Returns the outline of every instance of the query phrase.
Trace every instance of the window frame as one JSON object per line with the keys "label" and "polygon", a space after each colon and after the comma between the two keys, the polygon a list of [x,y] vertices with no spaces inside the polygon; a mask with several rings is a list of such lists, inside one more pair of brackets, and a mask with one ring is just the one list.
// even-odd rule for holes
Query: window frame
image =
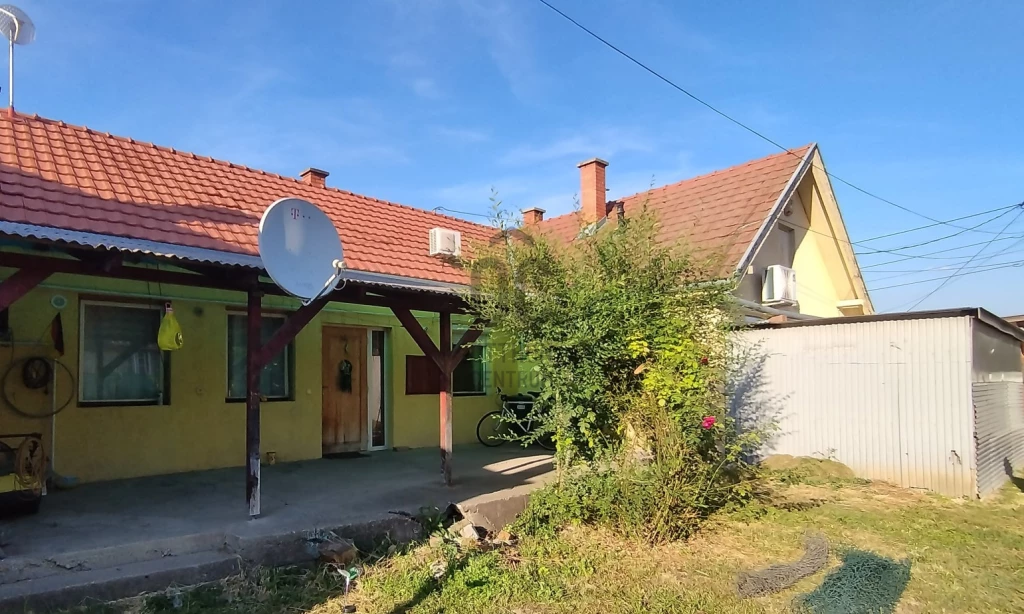
{"label": "window frame", "polygon": [[[161,377],[159,395],[158,399],[84,400],[84,391],[85,379],[83,369],[85,361],[83,355],[86,350],[86,307],[90,305],[110,307],[156,310],[159,321],[162,317],[165,304],[151,301],[112,300],[80,298],[79,302],[78,359],[77,406],[85,408],[102,407],[133,407],[168,406],[171,402],[171,369],[169,352],[158,349],[160,360]],[[154,338],[153,343],[158,343]]]}
{"label": "window frame", "polygon": [[[294,337],[281,351],[285,352],[285,378],[288,391],[285,396],[265,396],[261,394],[261,403],[291,402],[296,399],[295,341]],[[243,403],[247,400],[245,393],[237,397],[230,396],[231,373],[231,331],[230,318],[235,317],[247,318],[246,312],[237,310],[229,309],[226,314],[225,322],[226,326],[225,338],[225,359],[226,363],[225,376],[225,403]],[[264,319],[276,318],[286,322],[289,314],[285,312],[263,311],[261,315],[261,331]]]}
{"label": "window frame", "polygon": [[[472,345],[472,347],[480,347],[482,352],[482,357],[478,360],[481,364],[480,385],[480,390],[468,391],[455,391],[455,373],[453,369],[451,389],[453,396],[464,397],[487,396],[489,393],[488,389],[490,349],[486,333],[483,333]],[[452,337],[456,342],[469,327],[453,327]],[[455,369],[471,360],[469,353],[465,357]]]}

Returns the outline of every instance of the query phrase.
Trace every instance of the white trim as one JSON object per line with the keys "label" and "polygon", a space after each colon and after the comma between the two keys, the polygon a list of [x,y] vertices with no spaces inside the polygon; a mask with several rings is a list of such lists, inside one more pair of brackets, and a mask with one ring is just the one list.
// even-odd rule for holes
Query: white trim
{"label": "white trim", "polygon": [[792,176],[769,213],[763,221],[754,238],[748,246],[735,270],[738,274],[742,275],[753,260],[783,208],[789,201],[806,173],[811,166],[811,162],[814,154],[817,150],[817,144],[813,144],[808,150],[799,166]]}
{"label": "white trim", "polygon": [[139,303],[93,300],[79,300],[79,326],[78,369],[78,403],[101,406],[106,402],[115,405],[131,404],[164,406],[168,391],[164,389],[167,367],[163,351],[159,351],[160,366],[159,396],[155,399],[148,398],[128,399],[85,399],[84,388],[85,379],[83,375],[86,325],[85,318],[86,306],[91,305],[155,310],[159,313],[164,308],[160,305]]}

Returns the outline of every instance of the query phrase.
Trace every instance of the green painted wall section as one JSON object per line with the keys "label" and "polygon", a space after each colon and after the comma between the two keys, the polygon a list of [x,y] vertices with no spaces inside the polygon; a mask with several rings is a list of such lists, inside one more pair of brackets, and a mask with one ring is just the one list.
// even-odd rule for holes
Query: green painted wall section
{"label": "green painted wall section", "polygon": [[[74,375],[76,386],[62,370],[58,375],[56,397],[63,401],[71,391],[76,397],[53,419],[26,419],[0,406],[0,433],[42,431],[46,449],[52,453],[57,472],[92,481],[244,465],[245,405],[226,401],[227,361],[227,313],[244,308],[245,296],[239,293],[56,274],[9,308],[14,344],[0,344],[0,367],[5,373],[12,360],[31,355],[54,355],[48,327],[57,312],[50,299],[59,294],[69,301],[61,312],[66,354],[58,359]],[[388,310],[366,306],[333,304],[310,323],[295,339],[295,400],[262,403],[262,450],[275,452],[278,463],[321,457],[321,328],[333,324],[386,329],[386,366],[388,446],[397,448],[437,446],[440,404],[436,395],[405,395],[405,356],[411,354],[422,355],[412,339]],[[185,346],[171,354],[170,404],[165,406],[79,407],[77,401],[80,298],[111,300],[149,299],[158,303],[171,299],[185,338]],[[516,363],[491,354],[487,395],[455,397],[453,404],[453,436],[456,444],[474,442],[476,425],[481,415],[498,407],[495,382],[515,393]],[[37,411],[46,409],[50,398],[38,391],[30,391],[20,385],[20,374],[12,372],[4,378],[13,401]],[[297,301],[281,297],[265,297],[264,308],[297,308]],[[438,315],[419,313],[421,321],[436,342],[438,335]]]}

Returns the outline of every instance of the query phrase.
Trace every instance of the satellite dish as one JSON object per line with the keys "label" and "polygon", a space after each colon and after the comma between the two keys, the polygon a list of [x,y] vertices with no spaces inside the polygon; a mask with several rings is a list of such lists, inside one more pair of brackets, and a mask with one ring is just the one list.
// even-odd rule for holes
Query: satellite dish
{"label": "satellite dish", "polygon": [[308,201],[290,197],[277,200],[266,209],[260,221],[258,242],[260,255],[265,269],[276,284],[290,294],[300,298],[307,304],[333,290],[342,278],[344,266],[342,242],[333,223],[324,212]]}
{"label": "satellite dish", "polygon": [[13,88],[14,82],[14,44],[25,45],[32,43],[35,39],[35,28],[30,18],[18,7],[11,5],[0,5],[0,30],[9,41],[9,108],[13,111],[14,105]]}

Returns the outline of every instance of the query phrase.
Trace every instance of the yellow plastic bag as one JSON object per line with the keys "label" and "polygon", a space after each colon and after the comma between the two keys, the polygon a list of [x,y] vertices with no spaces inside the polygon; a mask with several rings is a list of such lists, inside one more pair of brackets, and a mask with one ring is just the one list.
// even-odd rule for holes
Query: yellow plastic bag
{"label": "yellow plastic bag", "polygon": [[180,349],[183,345],[183,335],[179,324],[174,315],[172,304],[168,303],[165,306],[165,314],[161,322],[158,332],[158,347],[162,350],[171,351]]}

